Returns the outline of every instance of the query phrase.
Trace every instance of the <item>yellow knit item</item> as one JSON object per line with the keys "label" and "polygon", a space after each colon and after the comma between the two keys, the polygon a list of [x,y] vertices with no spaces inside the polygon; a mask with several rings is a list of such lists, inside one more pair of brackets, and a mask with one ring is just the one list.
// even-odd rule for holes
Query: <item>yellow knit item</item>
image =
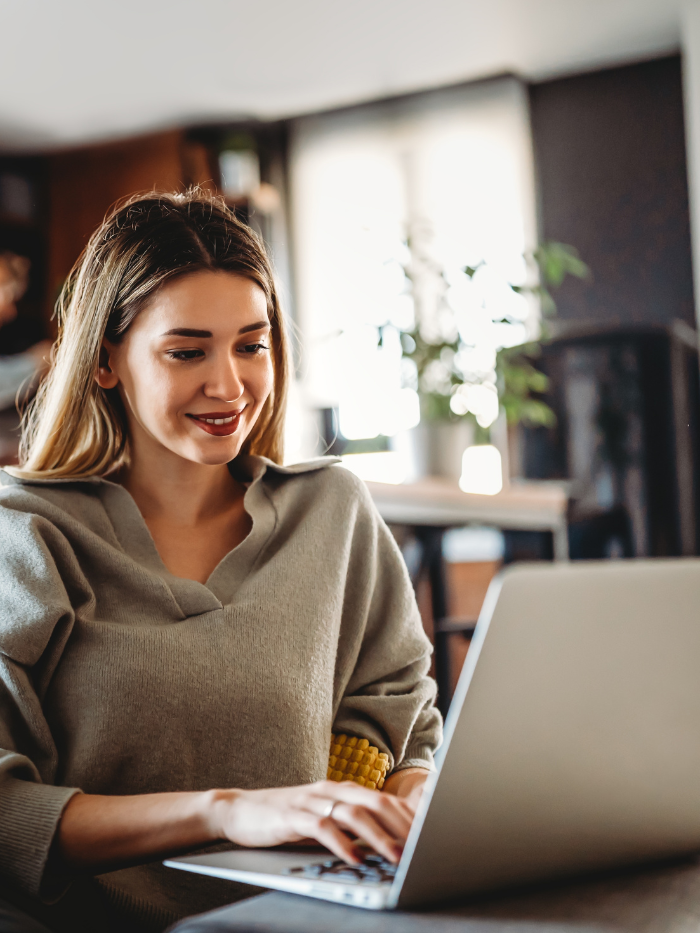
{"label": "yellow knit item", "polygon": [[389,766],[388,754],[379,752],[377,747],[369,745],[369,740],[343,735],[331,735],[331,743],[327,778],[336,782],[351,781],[371,789],[382,790]]}

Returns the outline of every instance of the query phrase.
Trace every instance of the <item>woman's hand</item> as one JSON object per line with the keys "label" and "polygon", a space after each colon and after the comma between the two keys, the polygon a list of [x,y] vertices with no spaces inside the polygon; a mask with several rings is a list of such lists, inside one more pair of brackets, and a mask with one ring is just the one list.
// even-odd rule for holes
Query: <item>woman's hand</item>
{"label": "woman's hand", "polygon": [[[129,796],[104,796],[77,794],[68,802],[60,821],[52,853],[68,869],[98,873],[188,850],[220,840],[228,840],[246,846],[270,846],[313,838],[344,860],[355,864],[363,858],[355,836],[394,863],[399,860],[427,774],[424,769],[406,769],[388,777],[382,793],[347,782],[324,781],[297,787],[256,790],[215,790],[200,792],[179,792]],[[332,816],[328,815],[330,804],[334,804]]]}
{"label": "woman's hand", "polygon": [[[408,801],[393,794],[379,793],[349,782],[322,781],[313,784],[293,787],[245,791],[237,790],[209,791],[212,834],[217,837],[250,847],[272,846],[312,837],[346,862],[355,863],[362,861],[362,854],[352,836],[356,836],[394,864],[399,861],[414,813]],[[329,816],[330,804],[334,809]]]}
{"label": "woman's hand", "polygon": [[423,791],[423,787],[430,772],[423,768],[407,768],[390,775],[385,782],[384,793],[393,794],[405,802],[411,812],[411,816],[414,816]]}

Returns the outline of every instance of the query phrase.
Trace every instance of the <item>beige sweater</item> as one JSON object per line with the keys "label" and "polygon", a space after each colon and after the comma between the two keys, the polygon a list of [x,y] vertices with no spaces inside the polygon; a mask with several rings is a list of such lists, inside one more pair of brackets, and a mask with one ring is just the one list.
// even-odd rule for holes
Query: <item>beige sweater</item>
{"label": "beige sweater", "polygon": [[176,918],[237,899],[245,889],[225,882],[189,877],[156,864],[79,880],[53,907],[41,907],[67,886],[45,865],[63,808],[75,792],[118,795],[228,787],[251,788],[299,784],[325,778],[331,730],[365,736],[387,753],[394,767],[429,766],[441,735],[433,682],[427,675],[430,654],[405,566],[363,483],[328,459],[285,468],[252,456],[232,465],[235,475],[250,482],[244,501],[253,523],[250,535],[221,561],[205,585],[168,573],[135,502],[123,487],[102,479],[22,482],[0,471],[0,895],[23,901],[34,913],[60,925],[59,915],[86,931],[104,926],[103,907],[124,917],[131,930],[161,929]]}

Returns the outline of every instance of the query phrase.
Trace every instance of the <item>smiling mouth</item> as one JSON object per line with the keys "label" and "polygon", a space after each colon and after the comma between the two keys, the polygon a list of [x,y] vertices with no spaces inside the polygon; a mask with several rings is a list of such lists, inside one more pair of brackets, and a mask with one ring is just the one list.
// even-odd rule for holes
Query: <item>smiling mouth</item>
{"label": "smiling mouth", "polygon": [[227,436],[234,433],[237,430],[243,408],[241,410],[233,412],[217,412],[205,413],[197,415],[188,412],[187,417],[191,420],[207,433],[217,436]]}
{"label": "smiling mouth", "polygon": [[203,421],[208,424],[222,424],[229,423],[233,421],[235,416],[234,415],[224,418],[207,418],[199,416],[192,416],[194,419]]}

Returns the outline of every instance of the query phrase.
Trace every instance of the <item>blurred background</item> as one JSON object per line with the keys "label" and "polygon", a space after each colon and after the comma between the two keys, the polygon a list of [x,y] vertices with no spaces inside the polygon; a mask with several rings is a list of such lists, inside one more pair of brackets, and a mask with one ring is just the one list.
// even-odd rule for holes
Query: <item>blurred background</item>
{"label": "blurred background", "polygon": [[266,240],[295,339],[295,379],[287,427],[288,462],[330,453],[365,480],[405,554],[435,653],[443,707],[447,703],[489,582],[504,561],[694,555],[700,553],[700,390],[694,269],[700,262],[700,0],[400,0],[353,3],[210,0],[122,0],[121,4],[0,0],[0,461],[17,457],[18,400],[29,398],[44,370],[55,298],[90,234],[116,199],[147,189],[181,190],[190,184],[217,191]]}

